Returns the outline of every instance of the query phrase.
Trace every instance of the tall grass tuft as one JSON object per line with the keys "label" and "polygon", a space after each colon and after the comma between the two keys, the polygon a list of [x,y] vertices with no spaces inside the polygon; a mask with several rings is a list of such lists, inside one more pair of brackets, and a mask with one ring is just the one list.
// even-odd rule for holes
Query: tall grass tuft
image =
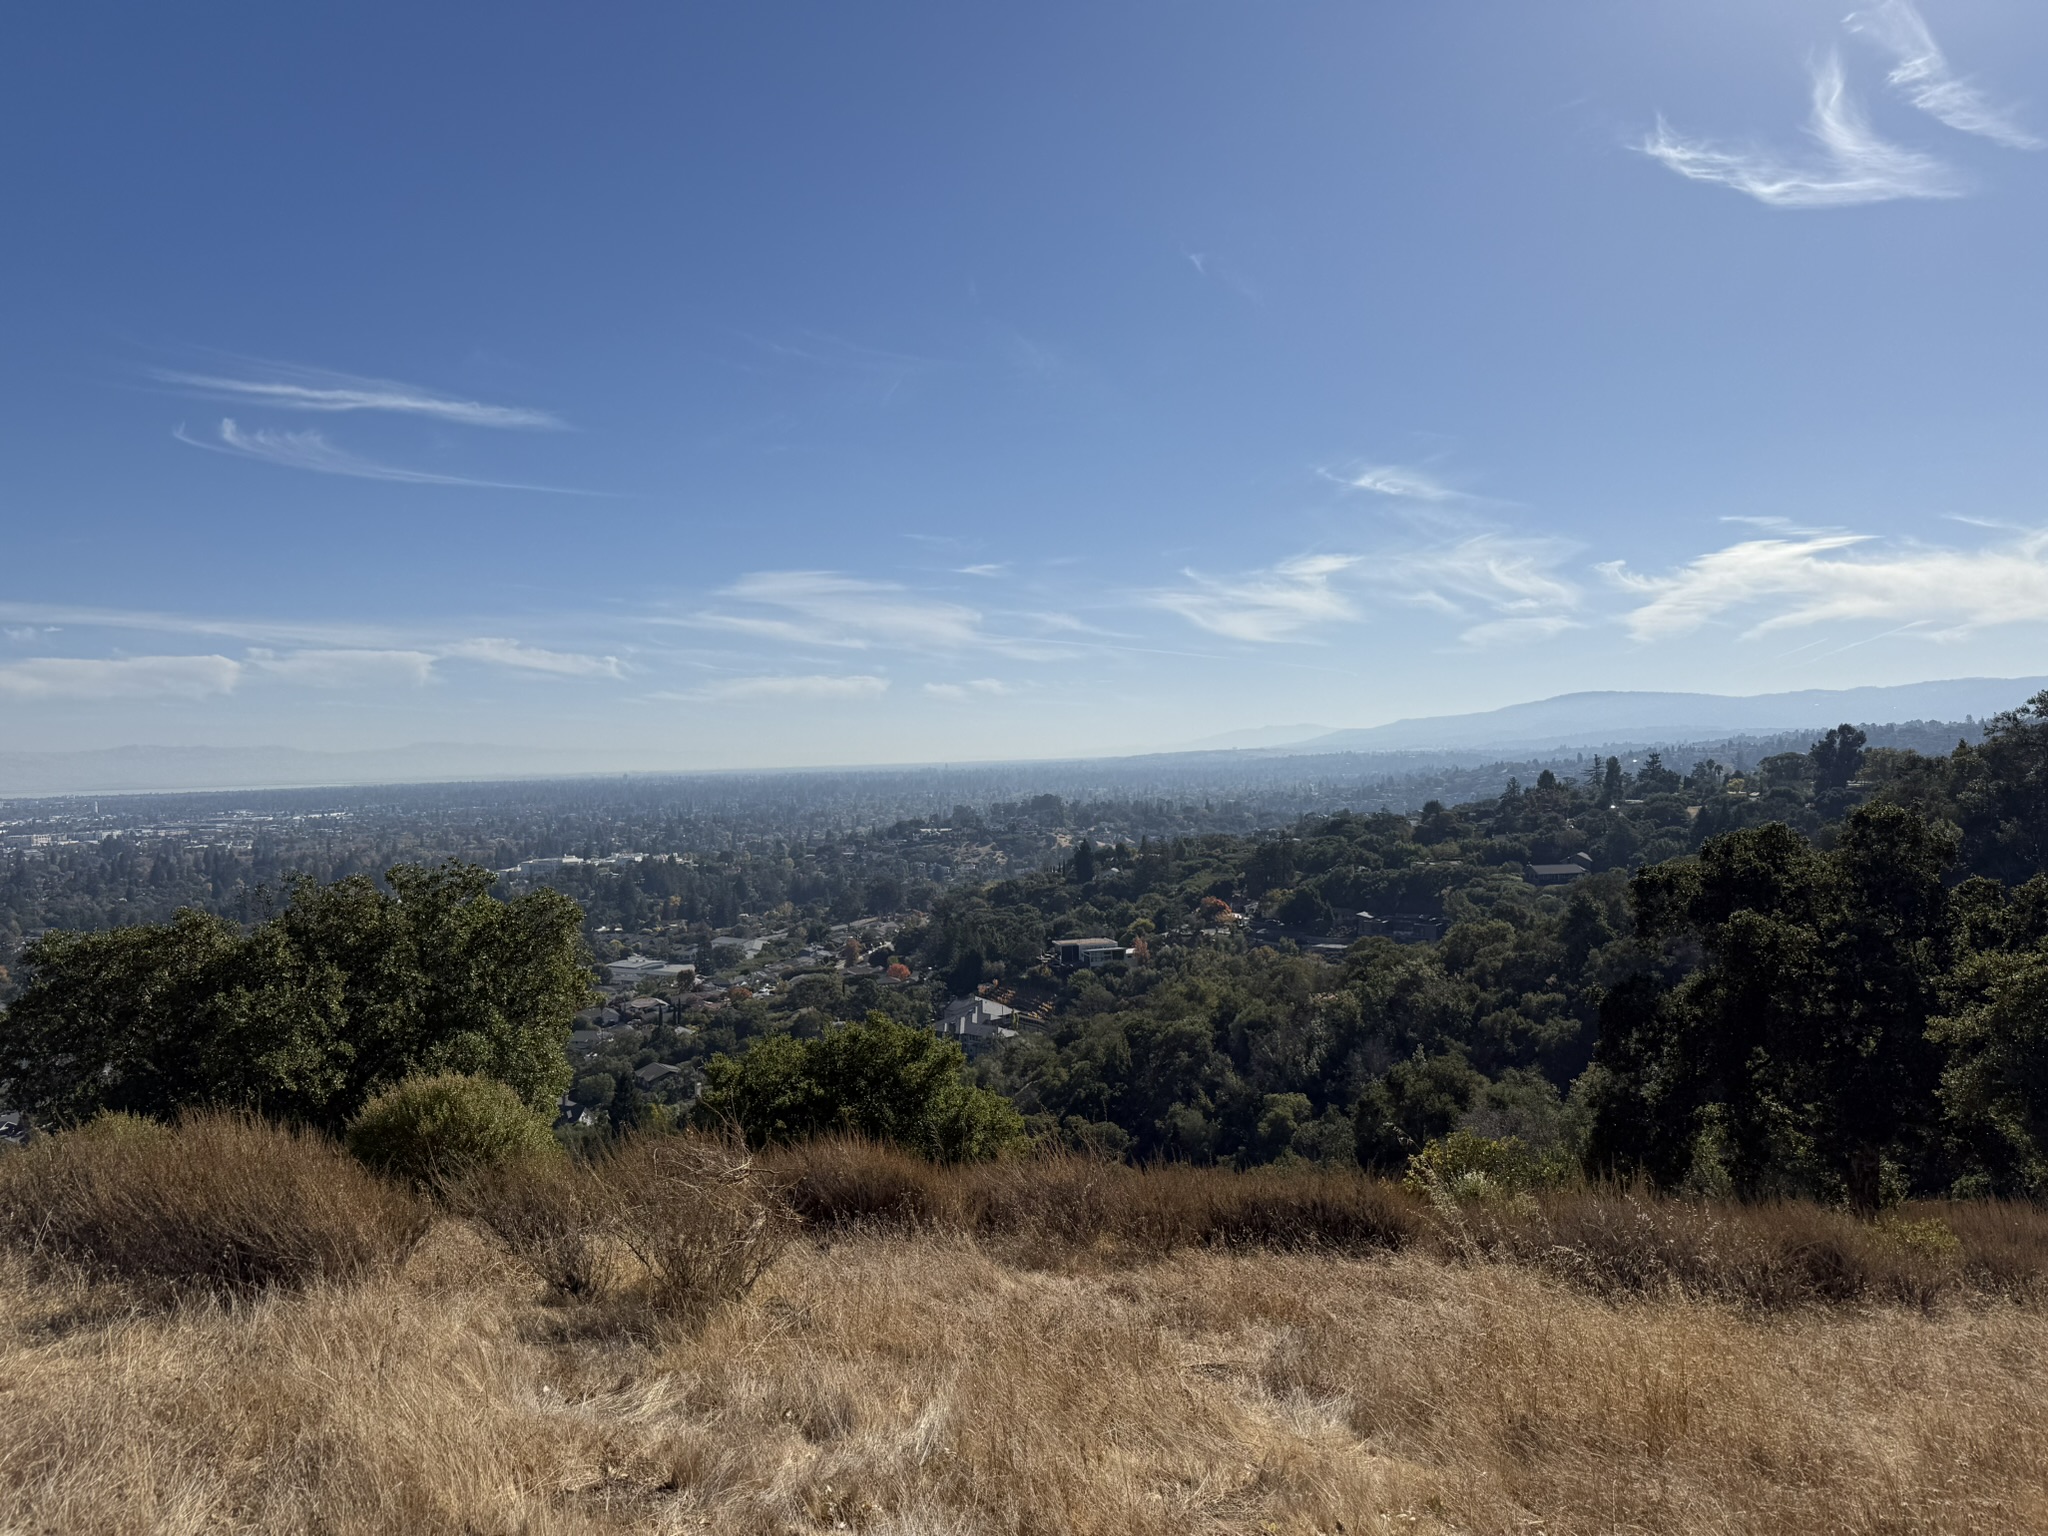
{"label": "tall grass tuft", "polygon": [[620,1318],[689,1331],[700,1327],[720,1308],[745,1297],[781,1252],[793,1227],[789,1207],[743,1146],[718,1137],[640,1135],[588,1162],[525,1160],[481,1171],[451,1189],[451,1206],[489,1229],[561,1297],[610,1304]]}
{"label": "tall grass tuft", "polygon": [[1343,1252],[1393,1249],[1407,1244],[1421,1228],[1415,1204],[1397,1188],[1359,1173],[1302,1168],[1263,1170],[1249,1174],[1171,1164],[1141,1169],[1065,1151],[979,1164],[940,1167],[886,1146],[843,1138],[826,1138],[775,1150],[770,1165],[795,1212],[810,1225],[828,1228],[952,1231],[1003,1240],[1017,1256],[1053,1258],[1070,1251],[1108,1247],[1139,1258],[1191,1247],[1314,1249]]}
{"label": "tall grass tuft", "polygon": [[740,1145],[709,1137],[649,1135],[631,1139],[598,1171],[611,1193],[616,1234],[643,1267],[646,1297],[660,1317],[687,1328],[700,1327],[716,1309],[745,1297],[782,1251],[791,1228],[787,1208]]}
{"label": "tall grass tuft", "polygon": [[42,1265],[69,1265],[92,1276],[177,1292],[235,1293],[354,1277],[401,1260],[424,1231],[431,1213],[419,1200],[363,1171],[339,1146],[317,1133],[293,1131],[241,1113],[209,1112],[189,1115],[174,1126],[115,1114],[45,1139],[0,1161],[0,1238]]}
{"label": "tall grass tuft", "polygon": [[1927,1306],[1950,1294],[2048,1299],[2048,1212],[2034,1206],[1991,1202],[1923,1202],[1869,1221],[1813,1203],[1679,1199],[1603,1186],[1511,1192],[1489,1179],[1487,1198],[1459,1198],[1441,1177],[1407,1188],[1350,1169],[1274,1168],[1243,1172],[1178,1164],[1136,1168],[1064,1152],[968,1166],[938,1166],[885,1146],[845,1139],[824,1139],[775,1150],[770,1164],[797,1216],[816,1229],[946,1232],[988,1240],[1012,1260],[1058,1264],[1082,1252],[1140,1260],[1195,1248],[1357,1253],[1414,1248],[1460,1264],[1492,1263],[1541,1270],[1604,1296],[1667,1294],[1769,1311],[1847,1302]]}

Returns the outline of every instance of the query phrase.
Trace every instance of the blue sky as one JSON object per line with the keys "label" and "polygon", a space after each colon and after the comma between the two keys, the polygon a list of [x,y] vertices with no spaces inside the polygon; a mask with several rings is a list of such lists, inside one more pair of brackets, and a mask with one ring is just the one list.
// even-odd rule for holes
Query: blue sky
{"label": "blue sky", "polygon": [[1783,0],[1412,4],[46,7],[17,16],[0,70],[5,345],[0,348],[0,738],[13,751],[151,743],[350,748],[448,740],[577,749],[597,765],[698,767],[1110,753],[1301,720],[1347,727],[1597,687],[1764,691],[2048,671],[2048,290],[2047,9],[1981,0],[1863,6]]}

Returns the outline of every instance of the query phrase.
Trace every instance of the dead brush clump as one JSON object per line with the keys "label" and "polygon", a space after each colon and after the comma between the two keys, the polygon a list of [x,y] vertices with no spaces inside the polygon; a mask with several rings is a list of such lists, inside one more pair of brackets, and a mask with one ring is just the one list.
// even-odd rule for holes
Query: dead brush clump
{"label": "dead brush clump", "polygon": [[807,1226],[830,1231],[874,1230],[957,1229],[962,1220],[957,1172],[883,1143],[848,1135],[815,1139],[771,1149],[763,1158],[790,1211]]}
{"label": "dead brush clump", "polygon": [[616,1264],[609,1235],[610,1195],[585,1166],[563,1159],[499,1165],[478,1170],[442,1190],[448,1208],[491,1232],[558,1297],[569,1301],[595,1300],[610,1290]]}
{"label": "dead brush clump", "polygon": [[1402,1248],[1419,1230],[1413,1203],[1398,1189],[1359,1173],[1302,1168],[1268,1169],[1245,1174],[1173,1163],[1137,1169],[1065,1152],[1036,1159],[976,1166],[960,1170],[961,1201],[973,1231],[1015,1237],[1044,1250],[1109,1244],[1146,1258],[1190,1248],[1238,1248],[1361,1252]]}
{"label": "dead brush clump", "polygon": [[0,1159],[0,1237],[42,1269],[67,1265],[90,1276],[169,1292],[241,1292],[355,1277],[401,1260],[428,1226],[431,1211],[414,1197],[369,1175],[330,1140],[315,1133],[289,1130],[240,1113],[191,1113],[174,1126],[113,1114]]}
{"label": "dead brush clump", "polygon": [[883,1145],[847,1138],[829,1138],[776,1149],[768,1161],[794,1212],[810,1226],[827,1229],[953,1233],[1000,1240],[1012,1256],[1051,1261],[1076,1250],[1117,1249],[1132,1257],[1155,1256],[1190,1247],[1309,1249],[1352,1252],[1400,1248],[1421,1230],[1416,1202],[1396,1187],[1358,1172],[1297,1168],[1263,1170],[1248,1174],[1172,1163],[1139,1169],[1062,1150],[980,1164],[939,1166]]}
{"label": "dead brush clump", "polygon": [[479,1173],[450,1190],[450,1206],[492,1232],[563,1299],[602,1305],[624,1325],[692,1331],[720,1307],[745,1297],[781,1252],[793,1225],[788,1206],[743,1147],[719,1137],[643,1135],[585,1163],[529,1159]]}
{"label": "dead brush clump", "polygon": [[1548,1271],[1602,1295],[1676,1294],[1771,1310],[1819,1305],[1880,1303],[1927,1307],[1950,1295],[2028,1299],[2048,1292],[2048,1216],[2034,1208],[1993,1202],[1921,1202],[1868,1220],[1812,1202],[1781,1201],[1754,1204],[1657,1198],[1640,1192],[1594,1187],[1489,1204],[1437,1205],[1431,1242],[1448,1256],[1507,1263]]}
{"label": "dead brush clump", "polygon": [[1420,1248],[1452,1262],[1507,1264],[1555,1275],[1598,1295],[1613,1297],[1669,1292],[1757,1309],[1872,1303],[1927,1307],[1948,1296],[2048,1298],[2048,1211],[2029,1205],[1988,1201],[1916,1203],[1871,1220],[1809,1202],[1744,1203],[1660,1196],[1606,1184],[1481,1200],[1458,1200],[1440,1187],[1429,1197],[1358,1171],[1303,1167],[1235,1171],[1175,1163],[1136,1168],[1063,1151],[949,1168],[873,1143],[839,1137],[775,1149],[765,1159],[796,1215],[814,1230],[955,1234],[986,1240],[1012,1261],[1054,1266],[1082,1253],[1135,1261],[1201,1248],[1362,1253]]}

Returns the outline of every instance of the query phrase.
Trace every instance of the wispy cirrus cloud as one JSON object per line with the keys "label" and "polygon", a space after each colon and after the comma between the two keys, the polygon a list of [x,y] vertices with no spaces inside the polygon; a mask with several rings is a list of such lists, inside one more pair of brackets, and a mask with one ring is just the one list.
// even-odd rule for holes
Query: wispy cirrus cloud
{"label": "wispy cirrus cloud", "polygon": [[222,655],[167,655],[106,658],[39,658],[0,665],[0,696],[18,701],[107,700],[161,698],[198,699],[232,692],[243,674],[242,663]]}
{"label": "wispy cirrus cloud", "polygon": [[1438,542],[1378,553],[1368,562],[1375,586],[1388,595],[1470,621],[1459,639],[1475,649],[1503,643],[1547,638],[1584,624],[1577,615],[1584,593],[1560,571],[1573,546],[1561,540],[1485,530]]}
{"label": "wispy cirrus cloud", "polygon": [[[617,656],[543,647],[506,637],[426,635],[370,625],[335,625],[0,601],[0,620],[20,620],[22,635],[40,640],[62,632],[71,641],[98,631],[235,640],[247,646],[239,658],[174,656],[144,659],[170,663],[163,677],[211,676],[242,680],[331,688],[427,683],[443,663],[460,662],[518,672],[569,678],[622,678],[628,670]],[[99,667],[126,659],[48,658],[60,664],[52,675],[91,679]],[[12,690],[15,697],[55,696],[32,686],[33,674],[23,673]],[[149,670],[132,668],[109,675],[143,678]]]}
{"label": "wispy cirrus cloud", "polygon": [[579,677],[622,677],[617,659],[546,651],[501,641],[457,642],[440,648],[310,648],[287,650],[253,647],[238,658],[217,654],[122,657],[41,657],[0,665],[0,697],[19,701],[156,697],[198,699],[231,693],[244,684],[266,683],[327,690],[419,687],[436,680],[438,665],[455,658],[520,671]]}
{"label": "wispy cirrus cloud", "polygon": [[544,649],[510,639],[486,637],[463,640],[444,645],[435,653],[437,658],[456,659],[478,662],[511,670],[577,677],[620,677],[624,675],[622,665],[617,657]]}
{"label": "wispy cirrus cloud", "polygon": [[1197,274],[1205,279],[1219,283],[1251,304],[1264,308],[1266,301],[1263,292],[1239,271],[1229,260],[1214,253],[1192,251],[1184,253],[1186,259]]}
{"label": "wispy cirrus cloud", "polygon": [[418,686],[430,682],[436,657],[429,651],[405,649],[309,649],[285,652],[259,648],[248,651],[244,664],[250,671],[288,683],[323,689],[340,689],[408,684]]}
{"label": "wispy cirrus cloud", "polygon": [[1619,589],[1643,600],[1623,620],[1636,640],[1656,641],[1688,633],[1737,613],[1749,617],[1746,637],[1831,622],[1881,621],[1918,627],[1939,638],[2015,623],[2048,621],[2048,530],[2036,530],[1972,551],[1913,544],[1885,549],[1870,535],[1842,532],[1747,540],[1695,558],[1666,575],[1644,574],[1613,561],[1599,567]]}
{"label": "wispy cirrus cloud", "polygon": [[28,603],[0,600],[0,618],[40,627],[47,633],[69,628],[98,629],[165,635],[218,637],[268,645],[299,645],[336,648],[372,648],[398,644],[393,632],[380,626],[182,614],[156,610],[98,608],[73,604]]}
{"label": "wispy cirrus cloud", "polygon": [[1839,57],[1831,54],[1812,71],[1812,113],[1806,131],[1819,147],[1821,158],[1798,163],[1763,148],[1727,148],[1679,134],[1660,117],[1655,131],[1636,147],[1688,179],[1725,186],[1773,207],[1798,208],[1840,207],[1904,199],[1948,198],[1961,195],[1962,186],[1951,169],[1935,157],[1886,141],[1875,132],[1848,92]]}
{"label": "wispy cirrus cloud", "polygon": [[330,413],[375,412],[416,416],[454,424],[497,429],[562,430],[567,424],[550,412],[460,399],[413,385],[294,365],[248,361],[242,377],[159,368],[149,370],[150,378],[196,398],[248,403],[287,410]]}
{"label": "wispy cirrus cloud", "polygon": [[1350,488],[1389,498],[1430,503],[1447,503],[1469,499],[1464,495],[1421,469],[1397,465],[1369,465],[1332,473],[1329,477]]}
{"label": "wispy cirrus cloud", "polygon": [[724,596],[757,611],[710,610],[686,621],[705,627],[805,644],[864,650],[879,645],[921,649],[947,649],[977,645],[982,640],[980,612],[965,605],[922,597],[899,585],[820,570],[785,570],[748,573],[724,589]]}
{"label": "wispy cirrus cloud", "polygon": [[436,678],[439,665],[457,660],[514,672],[576,678],[621,678],[626,672],[617,657],[546,649],[503,638],[481,637],[402,648],[307,648],[284,651],[253,647],[244,658],[251,673],[288,682],[326,688],[359,687],[398,683],[424,684]]}
{"label": "wispy cirrus cloud", "polygon": [[1000,697],[1009,695],[1016,691],[1008,684],[995,678],[981,678],[960,682],[928,682],[922,685],[923,692],[933,696],[953,700],[960,700],[976,697]]}
{"label": "wispy cirrus cloud", "polygon": [[868,674],[842,675],[819,674],[797,675],[769,674],[734,678],[710,684],[684,697],[726,701],[806,699],[819,700],[853,700],[879,697],[891,686],[886,678]]}
{"label": "wispy cirrus cloud", "polygon": [[1583,625],[1578,613],[1584,593],[1560,569],[1574,547],[1564,541],[1471,527],[1460,519],[1446,531],[1443,518],[1421,519],[1423,533],[1409,541],[1364,552],[1307,554],[1237,578],[1219,579],[1189,571],[1187,587],[1148,594],[1150,604],[1177,613],[1196,626],[1231,639],[1262,643],[1296,641],[1328,626],[1363,620],[1375,605],[1398,603],[1422,607],[1463,623],[1460,642],[1474,647],[1550,636]]}
{"label": "wispy cirrus cloud", "polygon": [[336,446],[317,430],[244,429],[232,418],[222,418],[216,442],[193,436],[181,424],[172,435],[187,445],[293,469],[394,483],[519,491],[578,496],[598,496],[606,493],[517,482],[500,482],[412,469],[372,460]]}
{"label": "wispy cirrus cloud", "polygon": [[1184,572],[1188,586],[1150,593],[1146,599],[1154,606],[1170,611],[1202,629],[1235,640],[1264,643],[1295,639],[1317,626],[1359,616],[1353,598],[1337,581],[1360,563],[1361,555],[1311,554],[1284,560],[1269,568],[1230,579],[1211,578],[1193,570]]}
{"label": "wispy cirrus cloud", "polygon": [[1907,0],[1887,0],[1873,9],[1850,14],[1846,22],[1850,29],[1865,35],[1897,60],[1887,79],[1914,106],[1956,130],[1985,137],[2010,148],[2028,150],[2042,148],[2042,141],[2019,126],[2010,111],[1994,105],[1969,81],[1956,75],[1917,9]]}
{"label": "wispy cirrus cloud", "polygon": [[721,592],[730,605],[660,622],[721,631],[796,645],[855,650],[890,649],[948,654],[966,650],[988,651],[1029,659],[1050,659],[1067,654],[1058,644],[993,631],[980,609],[887,582],[818,570],[782,570],[747,573]]}

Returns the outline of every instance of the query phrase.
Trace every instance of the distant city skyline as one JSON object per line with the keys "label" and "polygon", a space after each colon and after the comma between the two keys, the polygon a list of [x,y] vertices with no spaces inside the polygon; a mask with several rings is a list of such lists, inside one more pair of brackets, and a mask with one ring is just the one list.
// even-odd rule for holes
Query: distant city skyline
{"label": "distant city skyline", "polygon": [[1577,0],[1541,8],[1487,0],[1467,6],[1136,4],[970,13],[929,4],[763,11],[362,6],[338,13],[26,13],[0,73],[11,212],[0,557],[0,750],[70,752],[134,744],[370,751],[446,741],[679,769],[1115,755],[1312,720],[1352,729],[1598,689],[1755,693],[2048,673],[2048,468],[2040,448],[2048,316],[2037,277],[2048,177],[2048,13],[2005,0],[1830,6],[1807,0]]}

